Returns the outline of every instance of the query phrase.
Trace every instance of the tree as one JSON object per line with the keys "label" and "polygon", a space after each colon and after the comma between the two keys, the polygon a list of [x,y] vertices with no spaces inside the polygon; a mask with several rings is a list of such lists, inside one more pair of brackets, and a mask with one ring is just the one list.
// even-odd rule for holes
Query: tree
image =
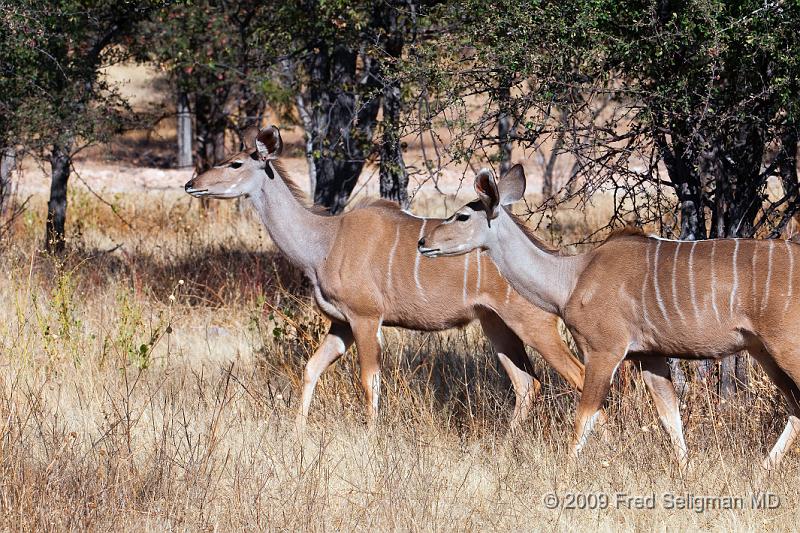
{"label": "tree", "polygon": [[30,76],[34,71],[34,61],[36,60],[35,43],[42,38],[43,30],[32,15],[31,5],[23,4],[13,9],[11,5],[0,1],[0,66],[0,218],[5,215],[13,186],[12,175],[20,148],[25,144],[26,135],[32,134],[27,126],[24,104],[31,94],[36,94],[38,89]]}
{"label": "tree", "polygon": [[[124,45],[131,36],[136,25],[151,10],[151,3],[143,1],[112,2],[108,1],[62,0],[43,6],[33,2],[19,0],[6,15],[8,20],[14,20],[14,39],[6,59],[11,81],[4,83],[3,94],[10,97],[16,109],[17,125],[24,124],[24,129],[13,130],[19,141],[51,163],[51,183],[45,234],[45,247],[58,253],[64,249],[67,202],[67,187],[74,154],[88,145],[107,138],[130,120],[130,110],[122,98],[99,74],[101,69],[126,58]],[[27,93],[23,95],[7,89],[12,84],[25,88]]]}
{"label": "tree", "polygon": [[[284,122],[302,124],[307,136],[306,153],[315,202],[337,212],[344,208],[368,157],[380,153],[382,194],[406,205],[406,174],[400,147],[402,88],[395,73],[410,25],[411,2],[392,1],[378,4],[359,0],[332,3],[313,0],[288,2],[273,6],[251,0],[224,1],[208,0],[165,7],[140,38],[141,55],[160,64],[171,74],[178,93],[187,94],[195,117],[196,142],[196,170],[201,173],[225,155],[225,131],[242,131],[248,126],[260,122],[268,104]],[[384,115],[379,146],[375,146],[374,135],[379,126],[377,116],[383,104]]]}
{"label": "tree", "polygon": [[[344,209],[368,158],[377,153],[380,158],[381,195],[406,205],[407,174],[400,145],[403,87],[398,68],[408,36],[413,34],[416,5],[413,1],[388,0],[376,3],[357,0],[333,3],[310,0],[285,4],[271,21],[288,35],[282,60],[286,82],[296,97],[297,109],[307,136],[307,154],[315,202],[335,213]],[[379,128],[382,133],[376,147],[374,137]],[[378,114],[383,107],[384,121],[378,124]]]}
{"label": "tree", "polygon": [[344,208],[372,148],[372,138],[380,105],[379,64],[366,52],[365,41],[372,15],[371,3],[358,0],[334,4],[311,0],[292,4],[283,11],[282,23],[291,37],[288,49],[290,53],[285,62],[294,91],[298,92],[308,142],[310,173],[315,177],[314,202],[336,213]]}
{"label": "tree", "polygon": [[381,197],[395,201],[403,208],[408,207],[408,197],[407,193],[408,177],[401,149],[400,137],[402,129],[401,114],[403,110],[403,85],[398,71],[406,39],[412,33],[410,29],[414,24],[412,19],[416,5],[408,1],[388,0],[383,10],[377,11],[380,18],[378,24],[382,30],[381,38],[383,55],[380,59],[381,65],[380,74],[383,87],[382,102],[383,121],[381,125],[380,158],[380,167],[379,172]]}
{"label": "tree", "polygon": [[171,4],[163,7],[144,28],[137,40],[137,50],[141,60],[155,62],[168,72],[178,97],[179,118],[183,116],[184,132],[188,113],[194,114],[194,159],[196,173],[204,172],[226,156],[226,132],[233,131],[239,134],[249,126],[260,124],[267,105],[271,104],[281,117],[286,117],[289,96],[276,80],[279,74],[280,43],[286,41],[285,34],[277,22],[280,10],[263,2],[252,0],[223,1],[217,0],[204,0],[188,3]]}

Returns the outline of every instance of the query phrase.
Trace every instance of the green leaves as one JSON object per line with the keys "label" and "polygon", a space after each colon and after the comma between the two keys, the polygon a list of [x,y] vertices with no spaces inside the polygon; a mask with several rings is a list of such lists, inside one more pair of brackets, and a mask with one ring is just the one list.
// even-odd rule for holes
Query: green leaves
{"label": "green leaves", "polygon": [[14,132],[13,138],[2,140],[44,151],[65,137],[79,138],[86,144],[107,138],[126,118],[130,110],[120,96],[100,75],[101,69],[128,57],[123,46],[135,31],[140,20],[157,4],[153,1],[144,0],[117,2],[109,0],[59,0],[46,5],[28,0],[14,0],[12,9],[4,9],[0,22],[0,55],[2,59],[2,75],[0,83],[0,117],[2,136],[9,130]]}

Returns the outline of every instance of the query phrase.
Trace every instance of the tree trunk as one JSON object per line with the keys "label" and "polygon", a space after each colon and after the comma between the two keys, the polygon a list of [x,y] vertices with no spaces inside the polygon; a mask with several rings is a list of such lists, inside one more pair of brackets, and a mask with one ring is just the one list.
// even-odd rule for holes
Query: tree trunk
{"label": "tree trunk", "polygon": [[296,104],[305,132],[305,154],[308,167],[309,181],[309,194],[314,198],[316,187],[316,165],[314,155],[314,145],[311,131],[312,132],[314,125],[312,118],[305,101],[304,97],[298,93],[296,100]]}
{"label": "tree trunk", "polygon": [[[383,96],[383,112],[382,135],[380,153],[380,193],[381,197],[398,202],[402,208],[408,208],[408,197],[407,193],[408,179],[400,143],[402,100],[400,81],[388,71],[385,61],[380,69],[381,77],[384,81]],[[381,18],[380,25],[386,29],[384,49],[390,58],[397,60],[401,58],[404,42],[404,29],[400,23],[399,11],[396,6],[390,4],[381,9],[377,16]]]}
{"label": "tree trunk", "polygon": [[12,182],[11,175],[16,165],[16,147],[10,147],[0,148],[0,218],[2,218],[8,208],[8,204],[12,191]]}
{"label": "tree trunk", "polygon": [[553,180],[556,161],[560,152],[563,148],[569,117],[569,113],[566,108],[562,108],[560,115],[560,125],[559,132],[554,143],[551,153],[543,173],[543,197],[545,201],[552,197],[554,190]]}
{"label": "tree trunk", "polygon": [[498,122],[499,157],[500,161],[500,176],[504,175],[511,167],[513,145],[511,141],[512,129],[512,118],[509,111],[509,103],[511,98],[510,89],[505,82],[498,92],[498,98],[500,106],[500,112]]}
{"label": "tree trunk", "polygon": [[222,95],[211,95],[198,93],[195,97],[195,116],[197,139],[197,147],[195,163],[195,171],[199,174],[208,170],[216,163],[224,159],[225,155],[224,137],[227,124],[224,108],[226,98]]}
{"label": "tree trunk", "polygon": [[51,165],[51,184],[45,232],[45,249],[51,252],[60,253],[65,250],[65,225],[67,205],[67,189],[71,166],[71,159],[72,139],[55,144],[51,153],[50,161]]}
{"label": "tree trunk", "polygon": [[248,128],[252,126],[260,126],[263,118],[266,106],[264,99],[257,96],[250,89],[248,85],[241,89],[243,94],[240,106],[240,115],[237,122],[237,126],[240,132],[244,132]]}
{"label": "tree trunk", "polygon": [[[306,99],[306,94],[298,87],[296,72],[300,65],[297,59],[291,60],[288,58],[283,58],[280,62],[285,79],[285,84],[295,92],[295,105],[298,112],[304,132],[304,150],[308,168],[309,184],[309,194],[313,199],[316,188],[316,166],[314,156],[314,146],[312,134],[315,127],[309,103]],[[307,66],[311,64],[309,61]]]}
{"label": "tree trunk", "polygon": [[192,166],[193,141],[192,128],[192,119],[189,104],[189,100],[188,95],[182,91],[178,93],[177,106],[177,147],[178,151],[177,162],[177,168],[184,168]]}
{"label": "tree trunk", "polygon": [[792,197],[796,197],[798,193],[798,174],[797,170],[798,156],[798,134],[797,127],[793,125],[789,125],[786,133],[781,136],[781,145],[778,157],[778,166],[785,195]]}
{"label": "tree trunk", "polygon": [[795,220],[800,206],[800,185],[798,181],[797,163],[798,159],[798,130],[796,124],[790,123],[781,137],[780,149],[776,157],[776,162],[779,172],[784,194],[789,201],[782,217],[779,227],[775,228],[778,233],[782,232],[791,221]]}
{"label": "tree trunk", "polygon": [[311,55],[308,68],[311,80],[308,101],[312,106],[312,137],[314,164],[316,174],[315,203],[327,207],[331,213],[339,213],[344,209],[371,150],[372,137],[380,102],[376,76],[377,63],[367,55],[362,56],[364,72],[363,80],[356,84],[357,53],[344,45],[336,45],[331,52],[325,43],[320,42],[317,47],[319,52]]}
{"label": "tree trunk", "polygon": [[398,83],[392,82],[384,89],[383,112],[383,127],[380,160],[380,193],[381,197],[398,202],[402,208],[407,208],[409,203],[407,191],[408,179],[400,143],[400,133],[401,91]]}

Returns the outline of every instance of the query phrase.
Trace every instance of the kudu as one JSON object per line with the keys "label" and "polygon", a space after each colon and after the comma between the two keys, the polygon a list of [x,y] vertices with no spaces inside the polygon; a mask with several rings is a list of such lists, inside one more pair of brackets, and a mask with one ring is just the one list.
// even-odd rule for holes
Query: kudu
{"label": "kudu", "polygon": [[434,261],[420,256],[415,245],[426,229],[435,226],[441,220],[416,218],[389,202],[379,200],[334,217],[305,206],[301,191],[288,177],[278,158],[283,147],[279,131],[272,127],[251,134],[242,151],[187,183],[184,190],[195,197],[232,198],[248,196],[277,248],[310,279],[318,308],[331,322],[330,329],[305,367],[298,427],[304,429],[315,385],[324,370],[346,352],[355,340],[369,422],[376,418],[380,389],[381,325],[428,331],[437,331],[465,325],[476,318],[498,352],[498,356],[514,387],[516,399],[511,425],[515,430],[525,418],[540,387],[523,344],[532,346],[579,392],[583,385],[583,366],[567,349],[557,330],[558,318],[533,306],[511,289],[485,254],[477,252],[456,260]]}
{"label": "kudu", "polygon": [[602,244],[588,253],[569,256],[548,249],[509,212],[509,206],[523,197],[526,177],[518,164],[497,182],[490,170],[483,170],[474,179],[478,200],[466,205],[419,240],[418,249],[427,257],[456,255],[484,249],[516,290],[533,304],[562,317],[583,355],[586,366],[584,390],[576,414],[572,452],[577,455],[589,436],[618,367],[625,358],[638,361],[661,420],[669,434],[681,468],[686,465],[686,448],[676,396],[665,357],[717,359],[745,349],[758,361],[789,403],[789,422],[764,462],[766,468],[776,467],[800,430],[800,341],[793,332],[800,309],[800,302],[792,292],[800,287],[800,262],[795,273],[796,244],[785,241],[724,239],[691,242],[666,240],[629,229],[613,234]]}

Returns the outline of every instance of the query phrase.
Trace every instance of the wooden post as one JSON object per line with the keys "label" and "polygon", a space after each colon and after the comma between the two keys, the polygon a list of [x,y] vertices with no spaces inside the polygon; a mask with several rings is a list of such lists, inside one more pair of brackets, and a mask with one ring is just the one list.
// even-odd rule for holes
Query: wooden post
{"label": "wooden post", "polygon": [[177,165],[180,169],[193,166],[192,119],[189,104],[188,95],[184,92],[180,92],[178,96],[177,105],[177,142],[178,148]]}
{"label": "wooden post", "polygon": [[12,191],[12,186],[11,175],[16,165],[16,148],[12,146],[10,147],[0,148],[0,216],[2,216],[7,208],[7,203]]}

